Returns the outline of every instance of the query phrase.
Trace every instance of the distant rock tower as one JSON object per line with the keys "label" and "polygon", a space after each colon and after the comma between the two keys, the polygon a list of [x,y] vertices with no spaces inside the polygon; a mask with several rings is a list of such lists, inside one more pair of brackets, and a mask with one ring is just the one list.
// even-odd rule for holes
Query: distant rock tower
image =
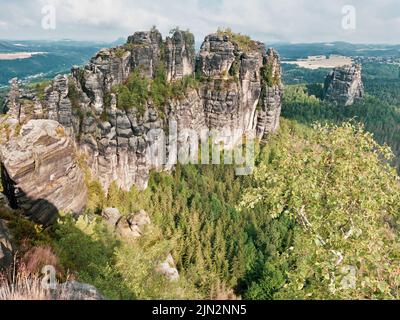
{"label": "distant rock tower", "polygon": [[364,95],[364,89],[362,81],[362,70],[361,65],[357,64],[352,65],[334,68],[328,76],[326,77],[324,89],[324,100],[335,104],[349,106],[353,104],[353,103],[362,99]]}

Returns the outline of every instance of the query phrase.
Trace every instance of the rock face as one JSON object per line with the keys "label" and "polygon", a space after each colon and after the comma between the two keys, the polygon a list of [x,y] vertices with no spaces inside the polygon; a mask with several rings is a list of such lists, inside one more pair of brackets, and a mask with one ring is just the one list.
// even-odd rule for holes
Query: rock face
{"label": "rock face", "polygon": [[[136,213],[133,213],[127,216],[122,216],[117,208],[107,208],[103,210],[102,215],[110,227],[122,238],[134,240],[140,238],[144,234],[146,226],[151,224],[150,218],[146,211],[142,210]],[[168,254],[167,258],[163,261],[162,258],[154,270],[171,281],[175,281],[179,279],[179,273],[177,269],[173,258],[171,254]]]}
{"label": "rock face", "polygon": [[167,72],[167,77],[168,81],[174,81],[182,78],[185,76],[193,74],[195,67],[195,60],[194,37],[190,32],[182,31],[177,30],[171,37],[167,37],[165,45],[165,56]]}
{"label": "rock face", "polygon": [[328,75],[325,82],[324,93],[324,99],[329,102],[341,105],[350,106],[355,102],[362,99],[364,95],[364,89],[362,81],[362,74],[361,76],[362,69],[360,65],[356,64],[355,65],[336,68]]}
{"label": "rock face", "polygon": [[[78,152],[85,155],[86,162],[94,177],[98,178],[106,191],[114,180],[123,189],[128,190],[134,185],[141,189],[146,188],[150,169],[169,169],[173,166],[151,162],[152,148],[163,142],[162,133],[166,131],[166,153],[171,156],[173,144],[181,146],[190,140],[193,132],[201,136],[203,132],[216,132],[225,137],[224,148],[233,148],[244,134],[254,134],[260,139],[278,129],[283,90],[279,57],[274,50],[266,50],[263,44],[249,40],[249,44],[244,45],[229,35],[219,33],[206,36],[199,54],[195,56],[193,34],[178,30],[164,41],[157,29],[147,32],[137,32],[129,38],[124,46],[102,50],[83,68],[73,67],[71,77],[59,76],[40,94],[21,89],[14,83],[7,99],[8,116],[22,125],[32,119],[50,119],[59,122],[76,145]],[[188,88],[178,97],[168,99],[163,106],[156,108],[150,98],[143,106],[134,105],[126,109],[118,108],[118,97],[113,89],[115,85],[125,83],[131,73],[136,71],[150,80],[154,78],[157,69],[161,64],[165,68],[167,81],[176,82],[186,77],[197,77],[197,85]],[[171,128],[172,121],[176,121],[177,138],[168,137],[167,127]],[[8,172],[11,165],[9,161],[5,166]]]}
{"label": "rock face", "polygon": [[161,59],[161,48],[163,44],[162,36],[158,30],[154,29],[149,32],[137,32],[132,36],[128,37],[128,43],[132,51],[132,67],[139,70],[141,73],[149,78],[153,78],[156,69]]}
{"label": "rock face", "polygon": [[[83,174],[77,163],[75,146],[71,138],[65,133],[65,129],[57,122],[53,120],[30,120],[18,129],[18,123],[9,134],[6,129],[2,129],[2,143],[0,147],[0,160],[2,164],[2,182],[11,207],[24,209],[27,215],[37,222],[46,225],[52,223],[59,211],[71,212],[80,212],[86,203],[86,187],[84,183]],[[10,119],[7,128],[13,128],[12,119]]]}
{"label": "rock face", "polygon": [[134,239],[139,237],[143,234],[145,226],[151,224],[150,218],[145,210],[141,210],[135,214],[131,214],[127,216],[122,216],[117,208],[107,208],[103,210],[102,215],[106,221],[121,237]]}
{"label": "rock face", "polygon": [[156,271],[165,277],[170,281],[175,281],[179,280],[179,274],[177,269],[176,268],[174,260],[171,254],[169,254],[166,260],[160,263],[158,267],[157,266]]}
{"label": "rock face", "polygon": [[11,267],[11,266],[13,262],[13,247],[11,241],[11,236],[4,220],[0,220],[0,271],[7,268]]}
{"label": "rock face", "polygon": [[77,282],[78,281],[68,281],[64,283],[59,285],[58,285],[57,289],[53,292],[54,299],[57,300],[106,300],[104,296],[100,293],[98,289],[91,285]]}

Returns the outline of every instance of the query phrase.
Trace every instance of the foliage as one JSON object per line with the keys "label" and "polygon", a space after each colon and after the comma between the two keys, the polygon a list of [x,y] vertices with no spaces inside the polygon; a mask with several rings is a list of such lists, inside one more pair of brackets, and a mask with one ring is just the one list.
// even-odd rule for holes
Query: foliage
{"label": "foliage", "polygon": [[149,81],[147,78],[141,76],[138,70],[133,71],[127,81],[126,85],[118,85],[112,89],[117,93],[117,106],[118,108],[127,110],[136,107],[140,113],[144,113],[145,108],[148,97],[148,93]]}
{"label": "foliage", "polygon": [[79,104],[81,99],[81,95],[75,83],[71,80],[69,81],[68,82],[68,98],[70,99],[72,107],[74,110],[78,110],[80,109],[80,105]]}
{"label": "foliage", "polygon": [[316,70],[312,70],[300,67],[296,65],[292,64],[288,64],[283,61],[282,63],[283,75],[282,80],[284,84],[289,85],[295,84],[314,83],[324,83],[326,77],[329,73],[330,70],[325,68],[320,68]]}
{"label": "foliage", "polygon": [[171,299],[196,297],[195,290],[187,285],[184,279],[177,282],[169,282],[154,270],[171,249],[172,242],[163,239],[156,227],[152,229],[138,240],[117,238],[113,230],[103,221],[98,217],[90,216],[81,216],[78,220],[74,220],[71,216],[67,216],[60,220],[53,230],[54,234],[53,246],[59,257],[63,268],[73,273],[79,281],[92,284],[102,292],[108,299],[145,299],[158,298]]}
{"label": "foliage", "polygon": [[41,102],[43,102],[45,98],[45,89],[53,84],[51,80],[45,80],[47,81],[43,81],[35,83],[30,84],[28,87],[34,89],[35,91],[36,96],[38,97]]}
{"label": "foliage", "polygon": [[270,87],[279,84],[279,78],[277,74],[274,74],[273,66],[273,62],[271,61],[268,62],[268,63],[261,68],[260,73],[261,77],[266,84]]}
{"label": "foliage", "polygon": [[168,82],[165,67],[164,65],[160,64],[156,69],[154,79],[149,79],[142,75],[138,69],[132,72],[125,84],[114,86],[113,91],[117,93],[117,106],[121,109],[130,109],[135,108],[142,116],[146,109],[148,103],[152,103],[156,107],[163,113],[164,112],[164,108],[171,99],[181,99],[190,88],[197,88],[199,84],[196,78],[192,75],[186,76],[181,79],[174,82]]}
{"label": "foliage", "polygon": [[[293,245],[282,253],[277,255],[278,266],[289,262],[285,286],[273,297],[277,298],[316,299],[355,299],[398,298],[399,280],[396,271],[399,267],[399,247],[397,225],[400,195],[399,180],[395,172],[384,160],[389,161],[392,155],[388,147],[378,145],[369,134],[360,127],[346,123],[340,126],[316,126],[306,137],[287,131],[278,152],[268,161],[261,164],[254,172],[254,185],[245,192],[241,204],[242,208],[255,208],[261,205],[269,216],[273,218],[288,216],[295,224]],[[252,287],[249,294],[253,297],[265,284],[267,291],[274,281],[262,282],[257,288]],[[352,287],[352,278],[348,278],[351,267],[356,271],[355,283]],[[269,271],[275,266],[264,268],[267,280]],[[282,273],[278,280],[282,281]]]}
{"label": "foliage", "polygon": [[379,62],[366,62],[362,64],[363,70],[363,76],[364,80],[375,80],[382,79],[399,80],[400,76],[400,68],[398,64],[387,63]]}
{"label": "foliage", "polygon": [[22,253],[26,250],[35,245],[40,245],[48,242],[50,238],[47,232],[40,226],[29,220],[24,216],[22,212],[15,210],[2,206],[0,209],[0,219],[7,221],[7,226],[12,234],[14,239],[14,243],[17,245],[17,249]]}
{"label": "foliage", "polygon": [[3,109],[5,101],[5,98],[7,91],[3,89],[0,89],[0,113],[3,113],[4,111]]}
{"label": "foliage", "polygon": [[121,58],[119,59],[123,58],[124,54],[127,52],[123,47],[120,47],[116,48],[114,52],[116,57]]}
{"label": "foliage", "polygon": [[182,166],[178,165],[172,176],[165,173],[153,173],[149,183],[150,199],[147,211],[152,213],[152,218],[156,224],[162,228],[163,234],[167,237],[176,237],[176,245],[173,251],[180,272],[190,281],[196,285],[203,297],[212,296],[212,292],[223,283],[229,288],[235,288],[238,293],[245,296],[249,286],[258,281],[261,271],[258,266],[265,263],[271,256],[276,251],[286,246],[290,232],[290,226],[284,218],[274,220],[264,214],[264,210],[260,207],[239,213],[236,207],[242,191],[243,187],[251,185],[251,176],[235,176],[234,166],[214,165],[190,165]]}
{"label": "foliage", "polygon": [[134,296],[143,299],[193,299],[198,297],[193,287],[189,285],[187,281],[181,277],[180,280],[171,282],[163,276],[154,271],[158,264],[168,255],[172,248],[172,241],[165,240],[157,227],[152,227],[145,235],[137,240],[126,241],[116,252],[116,267],[120,271],[127,286]]}
{"label": "foliage", "polygon": [[236,43],[239,47],[240,50],[247,53],[257,49],[257,43],[248,36],[240,33],[237,33],[233,32],[231,28],[218,28],[217,32],[215,32],[219,35],[224,36],[228,36],[231,41]]}
{"label": "foliage", "polygon": [[114,258],[114,251],[117,245],[117,240],[104,223],[97,219],[90,219],[86,216],[82,216],[76,221],[69,215],[59,221],[59,223],[54,227],[53,246],[57,254],[64,269],[74,273],[79,281],[92,284],[102,292],[107,297],[111,299],[125,299],[133,297],[125,287],[121,277],[113,266]]}

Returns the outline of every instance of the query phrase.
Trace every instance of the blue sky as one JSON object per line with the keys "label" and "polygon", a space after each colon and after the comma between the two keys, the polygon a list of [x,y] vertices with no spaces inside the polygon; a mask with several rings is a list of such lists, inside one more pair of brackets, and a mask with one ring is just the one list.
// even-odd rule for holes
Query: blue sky
{"label": "blue sky", "polygon": [[[270,42],[284,41],[289,42],[317,42],[346,41],[358,43],[400,43],[400,0],[225,0],[73,0],[0,0],[0,39],[55,39],[68,38],[80,40],[99,40],[110,41],[127,36],[138,30],[146,30],[155,24],[165,36],[170,29],[178,25],[183,29],[189,28],[195,35],[197,41],[201,41],[205,35],[214,31],[219,27],[230,27],[235,31],[248,34],[261,41]],[[42,25],[42,8],[47,5],[52,5],[56,11],[56,30],[43,30]],[[342,29],[342,9],[343,5],[353,5],[356,11],[356,29]]]}

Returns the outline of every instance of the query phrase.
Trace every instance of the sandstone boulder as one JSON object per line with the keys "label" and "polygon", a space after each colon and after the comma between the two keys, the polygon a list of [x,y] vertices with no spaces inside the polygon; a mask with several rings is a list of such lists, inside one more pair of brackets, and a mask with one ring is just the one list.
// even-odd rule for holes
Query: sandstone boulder
{"label": "sandstone boulder", "polygon": [[169,254],[166,259],[166,260],[160,263],[156,269],[157,272],[164,276],[170,281],[177,281],[179,278],[179,273],[177,269],[173,258],[171,254]]}
{"label": "sandstone boulder", "polygon": [[115,227],[116,227],[121,218],[121,215],[118,209],[116,208],[110,208],[103,209],[102,216],[110,226]]}
{"label": "sandstone boulder", "polygon": [[60,284],[53,294],[55,297],[55,299],[66,300],[105,300],[105,298],[98,289],[91,285],[82,283],[75,281],[67,281],[66,283]]}
{"label": "sandstone boulder", "polygon": [[117,233],[123,237],[132,238],[138,238],[143,235],[143,233],[145,226],[151,223],[150,218],[146,211],[140,210],[138,213],[129,215],[126,217],[121,218],[118,222],[116,226]]}
{"label": "sandstone boulder", "polygon": [[[78,165],[75,145],[71,138],[65,133],[64,129],[58,122],[51,120],[31,120],[19,128],[14,126],[11,133],[6,130],[2,129],[2,138],[4,142],[0,147],[0,160],[2,167],[2,181],[5,192],[12,208],[21,208],[36,222],[46,225],[53,223],[59,211],[68,212],[80,212],[86,204],[87,190],[85,185],[82,171]],[[14,125],[8,122],[9,128]]]}

